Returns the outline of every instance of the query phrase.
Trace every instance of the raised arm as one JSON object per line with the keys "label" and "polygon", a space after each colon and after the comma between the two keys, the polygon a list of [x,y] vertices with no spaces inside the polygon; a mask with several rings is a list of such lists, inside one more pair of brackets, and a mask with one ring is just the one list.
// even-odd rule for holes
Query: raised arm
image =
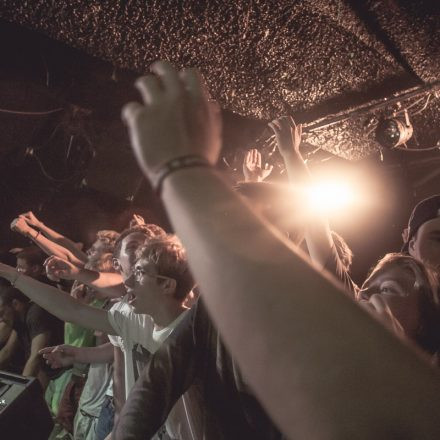
{"label": "raised arm", "polygon": [[39,350],[39,353],[52,368],[58,368],[70,366],[76,363],[82,363],[86,364],[95,363],[109,363],[113,362],[113,345],[109,342],[95,347],[77,347],[63,344],[61,345],[50,347],[46,347]]}
{"label": "raised arm", "polygon": [[[283,158],[290,183],[300,189],[307,189],[313,181],[309,170],[300,153],[300,146],[302,134],[302,124],[296,125],[293,119],[288,117],[282,117],[271,122],[269,125],[275,135],[279,152]],[[321,269],[325,267],[330,257],[332,252],[336,252],[328,221],[326,217],[315,212],[308,222],[305,232],[305,237],[308,250],[312,261]]]}
{"label": "raised arm", "polygon": [[47,276],[51,279],[59,279],[76,280],[91,287],[109,297],[113,298],[117,298],[125,295],[126,291],[120,274],[107,272],[108,273],[99,272],[83,268],[76,266],[70,262],[54,256],[53,256],[46,260],[45,265]]}
{"label": "raised arm", "polygon": [[[199,166],[187,167],[179,166],[177,171],[169,173],[163,182],[162,199],[174,228],[187,249],[191,269],[200,287],[209,310],[223,338],[248,381],[273,419],[288,437],[309,439],[403,437],[411,432],[420,437],[435,438],[440,437],[440,420],[430,416],[432,409],[440,404],[440,379],[438,374],[342,293],[331,280],[319,274],[300,253],[252,212],[212,168]],[[153,66],[156,77],[149,76],[137,82],[146,105],[132,103],[124,108],[123,116],[128,125],[134,152],[147,177],[157,185],[165,164],[182,156],[199,155],[212,163],[219,154],[219,128],[216,114],[207,99],[198,76],[191,69],[178,74],[168,63],[162,62]]]}
{"label": "raised arm", "polygon": [[54,255],[71,262],[79,267],[83,267],[88,258],[79,259],[71,252],[69,250],[50,240],[38,231],[32,228],[28,225],[23,217],[15,218],[11,225],[11,229],[21,234],[30,239],[48,255]]}
{"label": "raised arm", "polygon": [[85,252],[78,248],[76,243],[71,240],[63,235],[55,231],[46,225],[36,217],[32,211],[30,211],[18,216],[25,219],[26,223],[30,226],[40,231],[46,237],[51,241],[70,251],[73,255],[81,261],[86,262],[87,260],[87,256]]}
{"label": "raised arm", "polygon": [[0,276],[8,280],[18,289],[30,299],[41,307],[57,317],[63,321],[72,322],[83,327],[95,330],[100,330],[105,333],[110,334],[114,334],[114,330],[107,318],[107,311],[86,305],[75,299],[68,294],[52,286],[45,284],[25,275],[19,273],[13,268],[4,264],[0,263]]}

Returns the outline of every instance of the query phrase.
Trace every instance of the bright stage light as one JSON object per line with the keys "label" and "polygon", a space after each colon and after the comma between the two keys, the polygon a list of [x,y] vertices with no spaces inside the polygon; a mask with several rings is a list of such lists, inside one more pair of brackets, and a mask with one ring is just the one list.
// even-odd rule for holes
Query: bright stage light
{"label": "bright stage light", "polygon": [[318,212],[324,214],[329,214],[333,212],[343,210],[349,206],[356,198],[355,190],[350,181],[324,180],[315,183],[308,187],[306,191],[307,201],[310,209],[314,212]]}

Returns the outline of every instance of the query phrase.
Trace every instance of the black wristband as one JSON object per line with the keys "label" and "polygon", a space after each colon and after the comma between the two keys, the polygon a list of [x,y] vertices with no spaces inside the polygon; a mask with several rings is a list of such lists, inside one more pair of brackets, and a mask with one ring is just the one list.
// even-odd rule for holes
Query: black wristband
{"label": "black wristband", "polygon": [[164,180],[168,176],[174,172],[181,169],[187,168],[198,167],[202,166],[209,167],[211,166],[209,162],[204,158],[200,156],[196,155],[188,155],[172,159],[161,166],[155,177],[155,181],[153,184],[156,194],[160,196]]}

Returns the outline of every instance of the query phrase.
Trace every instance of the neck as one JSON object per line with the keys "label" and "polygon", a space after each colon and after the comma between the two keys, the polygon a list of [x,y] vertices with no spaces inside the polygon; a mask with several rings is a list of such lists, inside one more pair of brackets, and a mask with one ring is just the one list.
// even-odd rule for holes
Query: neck
{"label": "neck", "polygon": [[160,306],[158,308],[152,316],[156,328],[160,329],[166,327],[172,323],[182,313],[188,309],[181,303],[173,300],[169,300]]}

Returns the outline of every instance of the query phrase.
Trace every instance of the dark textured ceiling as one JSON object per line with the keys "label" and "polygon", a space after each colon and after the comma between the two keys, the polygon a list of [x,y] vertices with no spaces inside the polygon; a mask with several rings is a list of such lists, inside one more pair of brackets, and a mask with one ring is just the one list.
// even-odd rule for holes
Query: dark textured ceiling
{"label": "dark textured ceiling", "polygon": [[[168,59],[180,66],[198,66],[205,75],[212,95],[219,100],[223,108],[243,116],[267,120],[288,113],[292,114],[300,121],[306,122],[410,88],[439,80],[440,57],[439,2],[427,0],[328,0],[288,1],[278,0],[206,1],[194,0],[172,1],[156,0],[148,1],[2,0],[1,18],[37,31],[101,59],[109,61],[116,67],[146,73],[150,63],[157,59]],[[358,159],[378,150],[371,131],[364,127],[372,114],[309,135],[308,142],[346,158]],[[415,131],[419,145],[426,147],[437,144],[436,129],[440,122],[437,96],[433,96],[425,112],[418,115]]]}

